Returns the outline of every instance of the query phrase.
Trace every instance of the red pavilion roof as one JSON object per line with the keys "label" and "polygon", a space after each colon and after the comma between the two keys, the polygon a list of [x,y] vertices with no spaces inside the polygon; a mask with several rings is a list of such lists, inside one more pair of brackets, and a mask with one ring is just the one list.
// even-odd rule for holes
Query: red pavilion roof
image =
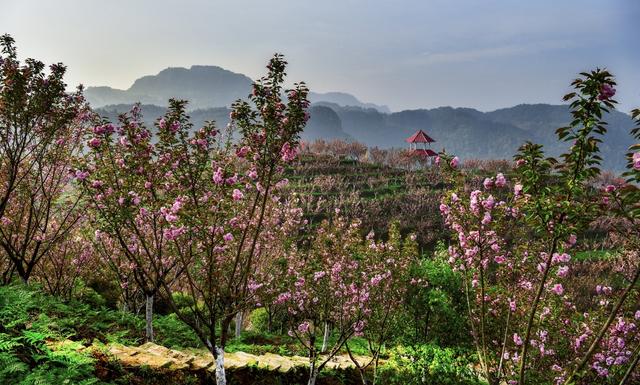
{"label": "red pavilion roof", "polygon": [[417,149],[413,152],[417,155],[419,155],[429,157],[437,156],[437,153],[433,151],[430,149]]}
{"label": "red pavilion roof", "polygon": [[431,143],[435,142],[435,140],[428,136],[424,131],[420,130],[418,130],[418,131],[408,138],[405,141],[409,143]]}

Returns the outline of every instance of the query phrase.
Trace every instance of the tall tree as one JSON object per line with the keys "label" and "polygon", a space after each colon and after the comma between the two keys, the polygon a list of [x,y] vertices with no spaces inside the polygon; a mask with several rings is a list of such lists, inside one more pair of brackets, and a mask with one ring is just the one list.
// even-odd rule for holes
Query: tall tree
{"label": "tall tree", "polygon": [[3,282],[8,282],[15,273],[27,283],[36,266],[50,250],[63,240],[78,220],[80,196],[72,186],[73,176],[71,167],[74,158],[80,155],[82,144],[82,133],[91,116],[82,96],[81,88],[74,94],[67,93],[64,81],[65,67],[61,64],[52,64],[47,75],[43,62],[27,58],[23,64],[18,60],[14,40],[7,34],[0,38],[3,53],[0,57],[0,245],[4,262]]}

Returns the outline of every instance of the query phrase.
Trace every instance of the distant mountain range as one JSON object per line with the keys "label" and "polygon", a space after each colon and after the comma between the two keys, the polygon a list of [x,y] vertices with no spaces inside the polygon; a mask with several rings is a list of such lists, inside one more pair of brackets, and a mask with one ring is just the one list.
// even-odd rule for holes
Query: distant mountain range
{"label": "distant mountain range", "polygon": [[[444,149],[463,158],[500,159],[510,159],[522,143],[528,140],[543,144],[550,155],[557,155],[566,149],[567,143],[557,143],[555,129],[569,123],[570,115],[567,106],[543,104],[520,105],[489,112],[483,112],[469,108],[442,107],[433,109],[406,110],[391,113],[387,107],[364,103],[350,94],[340,93],[312,94],[309,98],[313,103],[310,109],[311,118],[302,136],[303,140],[332,139],[356,140],[370,146],[385,148],[406,146],[404,139],[419,129],[424,130],[437,141],[431,147],[437,151]],[[89,87],[86,91],[87,98],[98,112],[111,120],[117,120],[117,115],[130,109],[133,102],[141,102],[144,118],[150,125],[164,113],[167,100],[172,97],[188,99],[193,110],[189,113],[196,127],[200,126],[207,120],[214,120],[220,128],[228,123],[229,105],[238,98],[246,98],[250,91],[252,80],[245,76],[214,66],[193,66],[189,69],[181,68],[167,68],[157,75],[141,77],[127,90],[118,90],[107,87]],[[605,119],[609,122],[608,131],[601,148],[605,160],[603,167],[614,170],[621,170],[625,165],[624,155],[632,140],[628,130],[634,125],[629,115],[614,110]]]}
{"label": "distant mountain range", "polygon": [[[166,106],[169,98],[189,99],[191,109],[195,109],[230,106],[235,100],[246,97],[251,91],[253,80],[242,74],[237,73],[215,66],[194,66],[190,68],[167,68],[155,75],[144,76],[136,80],[130,88],[126,90],[115,89],[107,86],[89,87],[85,90],[85,96],[92,106],[97,108],[117,104],[128,104],[137,102],[162,106]],[[389,107],[368,103],[363,103],[351,94],[340,92],[317,93],[311,91],[309,98],[311,102],[328,102],[346,106],[354,106],[366,108],[373,108],[382,112],[390,112]]]}

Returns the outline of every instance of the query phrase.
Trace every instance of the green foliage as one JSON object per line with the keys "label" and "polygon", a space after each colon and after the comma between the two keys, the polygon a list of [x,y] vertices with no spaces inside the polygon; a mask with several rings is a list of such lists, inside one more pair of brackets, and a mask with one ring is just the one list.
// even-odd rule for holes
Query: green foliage
{"label": "green foliage", "polygon": [[25,385],[32,384],[81,384],[85,385],[101,383],[93,374],[94,368],[94,359],[87,354],[78,352],[81,345],[77,343],[63,345],[53,350],[48,345],[49,341],[62,339],[61,328],[47,315],[41,312],[41,301],[43,297],[35,292],[21,285],[0,287],[0,383]]}
{"label": "green foliage", "polygon": [[440,385],[476,385],[483,384],[474,370],[472,357],[464,350],[449,348],[444,348],[431,344],[426,344],[409,347],[399,347],[392,350],[389,359],[380,369],[381,383],[392,385],[398,384],[407,385],[419,384]]}
{"label": "green foliage", "polygon": [[251,325],[253,331],[260,333],[269,332],[269,314],[265,308],[258,308],[251,312],[249,317]]}
{"label": "green foliage", "polygon": [[163,345],[170,348],[175,348],[194,347],[192,348],[202,347],[202,344],[191,328],[190,328],[173,313],[166,316],[159,316],[154,318],[154,328],[156,331],[156,343]]}
{"label": "green foliage", "polygon": [[402,331],[401,340],[408,344],[429,342],[449,346],[467,345],[470,341],[467,332],[467,322],[464,316],[465,312],[463,292],[460,276],[454,272],[446,260],[447,254],[446,247],[443,242],[439,242],[432,258],[424,258],[412,267],[411,275],[416,281],[409,291],[406,304],[406,314],[397,328]]}

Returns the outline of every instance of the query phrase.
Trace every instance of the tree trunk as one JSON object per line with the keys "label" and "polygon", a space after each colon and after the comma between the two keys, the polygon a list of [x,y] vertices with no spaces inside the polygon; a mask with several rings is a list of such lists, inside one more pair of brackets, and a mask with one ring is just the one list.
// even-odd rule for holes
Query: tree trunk
{"label": "tree trunk", "polygon": [[310,375],[308,383],[308,385],[315,385],[318,374],[316,368],[316,364],[315,360],[314,360],[310,362]]}
{"label": "tree trunk", "polygon": [[330,334],[330,327],[328,322],[325,322],[324,325],[324,330],[323,341],[321,351],[321,353],[325,353],[327,349],[328,345],[328,342]]}
{"label": "tree trunk", "polygon": [[243,313],[239,311],[236,315],[235,320],[235,338],[238,339],[241,337],[242,328],[243,324]]}
{"label": "tree trunk", "polygon": [[215,362],[215,369],[216,385],[226,385],[226,376],[224,366],[224,351],[222,348],[215,346],[216,353]]}
{"label": "tree trunk", "polygon": [[153,322],[152,324],[153,318],[153,309],[154,295],[152,294],[146,296],[146,310],[145,314],[146,324],[146,338],[147,342],[154,342]]}

